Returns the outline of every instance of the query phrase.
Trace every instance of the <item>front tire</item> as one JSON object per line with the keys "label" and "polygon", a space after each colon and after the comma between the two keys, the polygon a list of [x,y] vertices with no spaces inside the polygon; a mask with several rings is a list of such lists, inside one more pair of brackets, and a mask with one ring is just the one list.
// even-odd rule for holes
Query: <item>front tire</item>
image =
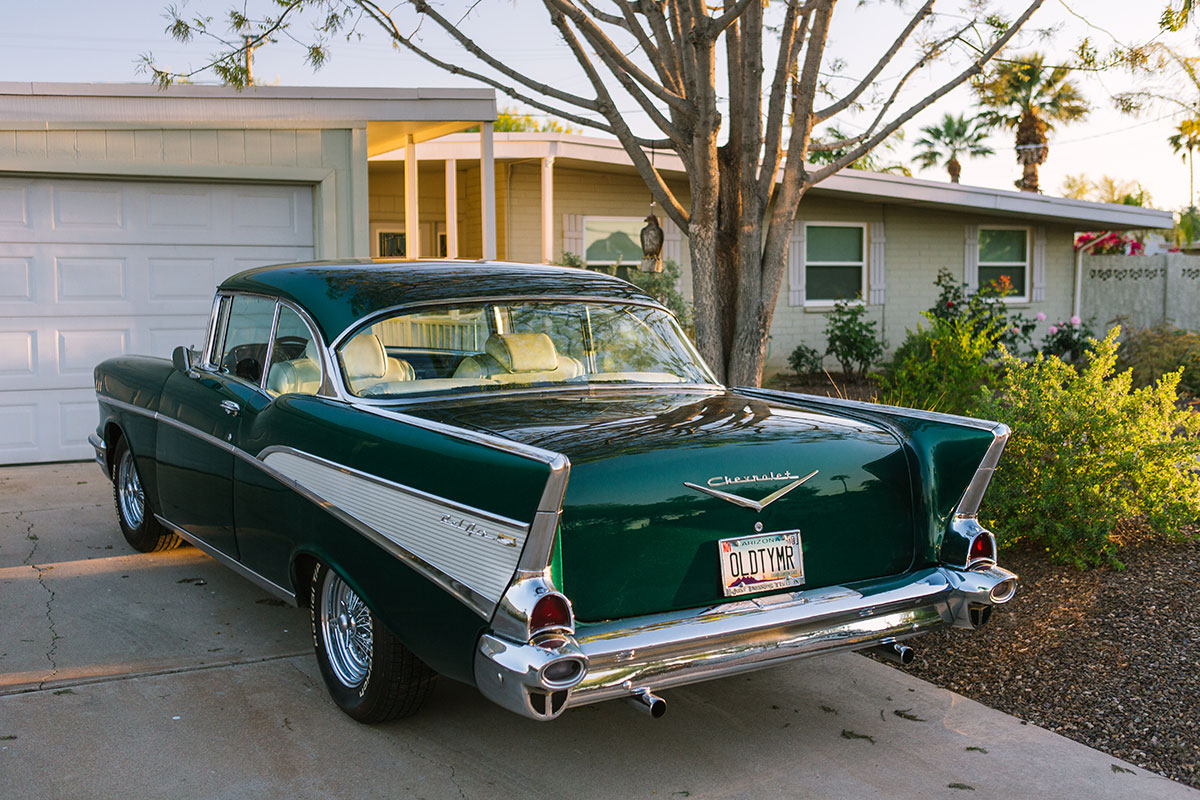
{"label": "front tire", "polygon": [[145,553],[174,549],[182,543],[180,537],[164,528],[154,516],[147,501],[134,456],[125,439],[121,437],[116,443],[113,456],[113,475],[114,501],[118,521],[123,535],[127,542],[138,551]]}
{"label": "front tire", "polygon": [[378,619],[375,614],[340,575],[323,563],[317,563],[311,580],[310,609],[315,652],[322,677],[333,700],[346,714],[363,723],[376,723],[409,716],[419,709],[431,691],[437,675],[405,647]]}

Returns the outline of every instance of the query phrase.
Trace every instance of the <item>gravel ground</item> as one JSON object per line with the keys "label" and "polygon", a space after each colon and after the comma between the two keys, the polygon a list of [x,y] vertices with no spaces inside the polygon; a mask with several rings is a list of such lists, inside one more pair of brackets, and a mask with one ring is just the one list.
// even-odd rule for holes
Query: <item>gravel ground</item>
{"label": "gravel ground", "polygon": [[1119,556],[1127,568],[1081,570],[1051,563],[1039,552],[1002,552],[1000,562],[1022,578],[1017,596],[980,632],[951,630],[921,637],[913,642],[917,656],[908,671],[923,679],[1185,784],[1200,788],[1200,594],[1200,542],[1165,542],[1127,529]]}

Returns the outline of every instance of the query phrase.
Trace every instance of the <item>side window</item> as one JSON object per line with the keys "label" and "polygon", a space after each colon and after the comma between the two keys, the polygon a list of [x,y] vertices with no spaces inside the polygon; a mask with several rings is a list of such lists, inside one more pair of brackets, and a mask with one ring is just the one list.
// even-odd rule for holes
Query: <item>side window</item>
{"label": "side window", "polygon": [[275,313],[275,301],[265,298],[239,295],[232,298],[224,340],[217,363],[221,370],[255,384],[261,382],[268,349],[268,343]]}
{"label": "side window", "polygon": [[320,353],[309,328],[299,315],[291,308],[281,305],[275,337],[272,348],[267,379],[267,390],[276,395],[293,393],[316,394],[322,385],[322,374]]}

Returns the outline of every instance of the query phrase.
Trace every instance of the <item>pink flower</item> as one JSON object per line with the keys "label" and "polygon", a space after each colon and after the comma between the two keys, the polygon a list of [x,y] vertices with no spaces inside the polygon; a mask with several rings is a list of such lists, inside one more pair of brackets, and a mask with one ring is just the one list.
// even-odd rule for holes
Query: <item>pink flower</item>
{"label": "pink flower", "polygon": [[1073,327],[1077,327],[1081,325],[1081,320],[1079,316],[1072,316],[1070,319],[1070,323]]}
{"label": "pink flower", "polygon": [[1057,333],[1058,331],[1058,327],[1053,325],[1051,325],[1048,330],[1049,334],[1053,335]]}
{"label": "pink flower", "polygon": [[1039,322],[1043,322],[1047,319],[1045,313],[1039,312],[1036,316],[1037,321]]}
{"label": "pink flower", "polygon": [[1012,329],[1012,333],[1015,334],[1019,334],[1020,332],[1018,328],[1014,326]]}

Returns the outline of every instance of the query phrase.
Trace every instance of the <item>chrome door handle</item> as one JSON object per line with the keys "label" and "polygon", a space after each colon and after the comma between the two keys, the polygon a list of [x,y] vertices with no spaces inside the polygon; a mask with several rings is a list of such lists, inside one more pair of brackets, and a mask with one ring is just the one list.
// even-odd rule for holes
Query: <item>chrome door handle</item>
{"label": "chrome door handle", "polygon": [[227,414],[231,416],[238,416],[240,409],[239,404],[231,400],[223,400],[220,404],[221,409]]}

